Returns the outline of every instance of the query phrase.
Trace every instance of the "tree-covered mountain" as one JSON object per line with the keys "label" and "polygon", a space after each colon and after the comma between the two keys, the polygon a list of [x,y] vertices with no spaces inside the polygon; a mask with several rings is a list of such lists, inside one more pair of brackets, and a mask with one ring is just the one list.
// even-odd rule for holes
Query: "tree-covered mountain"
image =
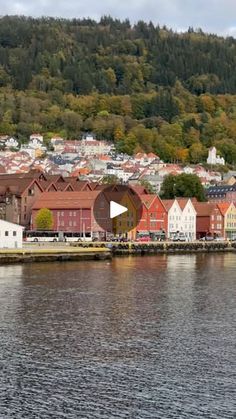
{"label": "tree-covered mountain", "polygon": [[64,93],[87,94],[96,91],[100,93],[127,94],[152,91],[157,89],[161,86],[173,86],[177,80],[181,81],[186,88],[193,93],[198,94],[207,92],[214,93],[236,93],[236,40],[231,37],[226,39],[211,35],[206,35],[202,31],[194,32],[191,28],[187,33],[179,34],[165,28],[156,27],[151,23],[139,22],[132,27],[128,20],[124,21],[115,20],[109,17],[104,17],[98,22],[89,19],[77,20],[69,20],[48,18],[38,19],[6,16],[0,19],[0,49],[1,85],[11,84],[14,88],[22,90],[33,88],[46,92],[56,88]]}
{"label": "tree-covered mountain", "polygon": [[92,131],[100,138],[114,141],[118,150],[132,153],[140,150],[157,152],[165,161],[176,161],[196,163],[205,159],[208,147],[214,144],[230,164],[236,164],[236,40],[232,38],[223,38],[190,29],[187,33],[179,34],[165,28],[156,27],[151,23],[140,22],[132,27],[128,20],[122,22],[105,16],[99,23],[88,19],[80,20],[70,20],[46,18],[38,19],[8,16],[0,18],[0,134],[16,135],[23,141],[34,131],[42,132],[47,139],[54,134],[72,138],[79,138],[83,132]]}

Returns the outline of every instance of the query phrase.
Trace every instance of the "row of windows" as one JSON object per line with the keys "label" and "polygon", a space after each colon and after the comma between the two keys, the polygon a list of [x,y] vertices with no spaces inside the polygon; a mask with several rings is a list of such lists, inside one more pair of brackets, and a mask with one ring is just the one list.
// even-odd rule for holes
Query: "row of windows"
{"label": "row of windows", "polygon": [[[191,230],[195,230],[195,226],[196,225],[192,224],[187,225],[189,224],[184,224],[184,228],[187,229]],[[177,224],[171,224],[169,225],[170,229],[176,228],[174,229],[179,230],[180,226]]]}
{"label": "row of windows", "polygon": [[[222,228],[222,224],[217,224],[216,228],[217,230],[221,230]],[[212,225],[212,230],[216,229],[215,228],[215,226],[213,223]]]}
{"label": "row of windows", "polygon": [[178,221],[179,220],[180,221],[181,220],[181,216],[170,216],[169,219],[174,221],[174,220]]}
{"label": "row of windows", "polygon": [[[75,227],[77,226],[77,222],[75,221],[69,221],[69,226],[72,227],[72,226]],[[58,228],[59,226],[64,227],[65,226],[65,222],[63,221],[59,221],[58,224]]]}
{"label": "row of windows", "polygon": [[236,213],[229,213],[228,215],[227,213],[227,218],[230,219],[236,219]]}
{"label": "row of windows", "polygon": [[7,231],[5,231],[5,237],[9,237],[11,234],[12,232],[12,236],[15,237],[17,236],[17,232],[15,231],[11,232]]}
{"label": "row of windows", "polygon": [[218,220],[216,221],[221,221],[222,220],[222,216],[221,215],[217,215],[217,216],[212,215],[211,219],[213,220],[211,221]]}
{"label": "row of windows", "polygon": [[[77,214],[77,211],[70,211],[69,214],[70,217],[74,216],[74,218]],[[58,211],[57,214],[58,216],[62,216],[63,218],[64,214],[64,211]]]}

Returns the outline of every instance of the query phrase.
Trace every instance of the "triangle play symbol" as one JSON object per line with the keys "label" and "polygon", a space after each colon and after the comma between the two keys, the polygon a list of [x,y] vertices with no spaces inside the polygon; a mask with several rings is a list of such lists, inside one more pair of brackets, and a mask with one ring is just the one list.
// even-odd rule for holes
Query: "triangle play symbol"
{"label": "triangle play symbol", "polygon": [[128,208],[125,207],[121,205],[116,202],[112,201],[110,201],[110,218],[112,219],[128,211]]}

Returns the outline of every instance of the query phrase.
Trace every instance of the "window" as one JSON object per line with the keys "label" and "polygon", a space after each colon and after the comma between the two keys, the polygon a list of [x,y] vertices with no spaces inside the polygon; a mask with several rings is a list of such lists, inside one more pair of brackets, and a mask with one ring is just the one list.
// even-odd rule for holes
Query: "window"
{"label": "window", "polygon": [[16,237],[17,236],[17,232],[15,231],[13,231],[13,236]]}
{"label": "window", "polygon": [[5,231],[5,236],[8,237],[9,236],[9,232],[7,231]]}
{"label": "window", "polygon": [[28,196],[34,196],[34,189],[29,189],[28,192]]}

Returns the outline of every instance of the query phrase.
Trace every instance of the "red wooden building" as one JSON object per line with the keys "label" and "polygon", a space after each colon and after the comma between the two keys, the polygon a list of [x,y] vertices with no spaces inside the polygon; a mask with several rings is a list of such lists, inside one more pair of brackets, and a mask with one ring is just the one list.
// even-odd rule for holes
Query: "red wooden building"
{"label": "red wooden building", "polygon": [[224,218],[217,204],[208,202],[193,202],[195,209],[197,213],[196,220],[196,234],[198,239],[207,235],[213,236],[217,236],[224,237]]}
{"label": "red wooden building", "polygon": [[[96,221],[94,217],[94,206],[96,199],[100,192],[101,191],[86,191],[78,192],[72,191],[74,192],[43,192],[32,208],[32,212],[31,229],[36,230],[37,228],[35,219],[39,209],[46,208],[50,209],[53,215],[54,224],[53,225],[53,230],[57,231],[87,233],[103,232],[104,231]],[[101,213],[104,218],[104,207],[109,214],[109,204],[104,195],[104,202],[100,201],[102,205]],[[109,229],[109,224],[110,220],[107,216],[107,229]],[[96,208],[98,219],[99,217],[99,208]],[[104,226],[104,219],[102,221]]]}
{"label": "red wooden building", "polygon": [[167,232],[168,214],[164,205],[158,195],[152,194],[143,194],[139,196],[142,202],[142,216],[138,225],[136,231],[140,233],[143,232],[156,233],[164,231],[165,233]]}

